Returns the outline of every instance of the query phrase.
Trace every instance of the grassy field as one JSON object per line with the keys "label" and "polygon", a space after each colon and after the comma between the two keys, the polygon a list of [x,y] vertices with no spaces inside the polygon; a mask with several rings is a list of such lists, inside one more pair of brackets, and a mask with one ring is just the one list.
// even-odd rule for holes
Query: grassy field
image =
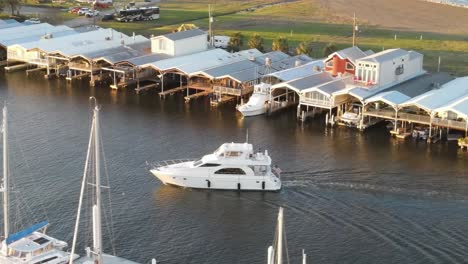
{"label": "grassy field", "polygon": [[[98,22],[101,27],[110,27],[128,34],[133,32],[148,36],[169,33],[183,23],[193,23],[203,29],[208,29],[208,4],[212,5],[215,17],[214,30],[216,35],[229,35],[235,32],[241,32],[245,37],[245,45],[248,38],[255,33],[260,34],[265,40],[266,49],[270,50],[272,41],[281,35],[288,39],[291,53],[295,52],[295,48],[301,41],[309,41],[313,43],[313,49],[312,56],[318,58],[323,57],[322,48],[329,43],[334,43],[340,48],[349,47],[352,43],[352,20],[349,14],[343,15],[329,7],[326,0],[300,0],[278,4],[279,0],[254,0],[250,1],[242,0],[199,0],[195,1],[183,0],[163,0],[158,4],[161,9],[161,20],[155,21],[128,23],[113,22]],[[425,55],[425,67],[431,71],[436,69],[439,55],[442,61],[442,69],[458,75],[468,75],[468,36],[461,31],[457,33],[445,34],[438,32],[424,32],[422,27],[413,30],[374,25],[371,21],[359,21],[360,29],[357,38],[357,44],[363,49],[371,49],[375,51],[396,47],[415,50]],[[116,5],[127,2],[123,0],[117,0]],[[347,2],[342,0],[337,0],[336,3],[343,2]],[[63,19],[67,19],[68,15],[63,15]]]}

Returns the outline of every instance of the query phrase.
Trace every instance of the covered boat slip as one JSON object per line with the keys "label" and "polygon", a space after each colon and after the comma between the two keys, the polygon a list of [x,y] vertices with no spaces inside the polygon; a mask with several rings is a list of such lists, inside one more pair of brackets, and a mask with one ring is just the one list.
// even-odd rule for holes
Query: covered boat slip
{"label": "covered boat slip", "polygon": [[[56,38],[52,37],[30,42],[16,44],[8,46],[8,60],[19,61],[38,66],[44,68],[47,72],[46,76],[50,76],[53,70],[56,75],[64,71],[71,80],[78,75],[90,75],[86,71],[86,67],[77,67],[71,72],[67,70],[72,59],[76,58],[77,55],[90,54],[98,58],[113,55],[107,51],[126,45],[135,45],[149,40],[141,36],[137,36],[129,37],[111,29],[109,30],[100,29],[83,33],[72,34]],[[72,62],[72,66],[84,66],[82,65],[77,65]],[[93,63],[89,63],[90,68]],[[116,51],[118,53],[123,51]]]}
{"label": "covered boat slip", "polygon": [[110,73],[112,81],[111,88],[114,89],[120,89],[135,84],[137,93],[160,85],[160,81],[155,70],[151,67],[144,67],[143,65],[156,61],[172,58],[171,56],[164,54],[153,54],[153,53],[126,59],[104,68],[102,69]]}
{"label": "covered boat slip", "polygon": [[[141,41],[133,44],[123,45],[102,50],[88,52],[71,57],[68,63],[68,70],[67,79],[72,80],[73,73],[85,73],[90,76],[90,82],[91,86],[94,86],[96,82],[101,82],[109,80],[113,80],[115,84],[116,80],[114,75],[115,71],[111,67],[116,64],[131,58],[138,57],[150,53],[147,49],[149,42],[142,39]],[[137,72],[133,70],[133,74],[132,78],[136,78]]]}
{"label": "covered boat slip", "polygon": [[[291,106],[299,104],[302,96],[303,92],[318,86],[320,86],[337,80],[328,73],[326,72],[316,72],[316,73],[306,77],[279,83],[272,86],[270,91],[271,95],[271,98],[268,111],[270,114],[272,113]],[[325,103],[325,99],[324,98],[324,105],[329,103]],[[315,100],[314,98],[309,100]]]}
{"label": "covered boat slip", "polygon": [[393,134],[409,134],[414,127],[414,124],[419,124],[426,128],[429,140],[436,136],[440,137],[452,130],[456,130],[468,132],[468,77],[463,77],[451,81],[441,86],[412,98],[398,91],[393,91],[380,94],[366,99],[363,115],[393,122],[394,126]]}
{"label": "covered boat slip", "polygon": [[[235,53],[230,53],[221,49],[212,49],[206,51],[198,52],[193,54],[161,60],[145,64],[141,67],[151,67],[157,72],[161,82],[161,90],[160,95],[164,96],[174,91],[166,90],[165,82],[167,77],[171,78],[174,80],[178,79],[179,83],[178,87],[172,89],[183,90],[187,90],[187,95],[191,89],[197,92],[212,92],[212,84],[209,78],[204,78],[194,75],[203,70],[240,61],[253,56],[257,56],[263,53],[255,49],[247,50]],[[192,95],[189,95],[185,98],[189,100]]]}

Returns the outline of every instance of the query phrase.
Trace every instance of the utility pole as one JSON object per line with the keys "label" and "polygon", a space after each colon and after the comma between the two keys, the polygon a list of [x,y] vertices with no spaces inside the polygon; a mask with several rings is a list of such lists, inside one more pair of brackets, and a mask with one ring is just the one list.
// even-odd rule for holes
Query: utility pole
{"label": "utility pole", "polygon": [[209,13],[209,33],[210,43],[213,47],[214,43],[213,38],[212,26],[213,20],[211,8],[211,4],[208,5]]}
{"label": "utility pole", "polygon": [[358,27],[357,22],[356,15],[354,12],[353,21],[353,33],[352,46],[354,47],[355,45],[356,31],[358,31]]}

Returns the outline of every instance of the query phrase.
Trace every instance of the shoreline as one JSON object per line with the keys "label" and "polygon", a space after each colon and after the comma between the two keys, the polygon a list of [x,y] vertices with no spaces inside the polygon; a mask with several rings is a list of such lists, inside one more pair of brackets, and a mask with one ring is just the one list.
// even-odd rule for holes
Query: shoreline
{"label": "shoreline", "polygon": [[451,2],[447,2],[447,0],[419,0],[421,1],[433,3],[444,5],[463,8],[468,8],[468,3],[466,4],[457,3]]}

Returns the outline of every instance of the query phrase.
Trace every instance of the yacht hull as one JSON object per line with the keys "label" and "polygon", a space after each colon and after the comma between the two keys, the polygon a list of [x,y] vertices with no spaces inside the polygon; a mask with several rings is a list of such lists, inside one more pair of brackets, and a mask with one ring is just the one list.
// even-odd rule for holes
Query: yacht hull
{"label": "yacht hull", "polygon": [[277,191],[281,190],[281,181],[274,176],[234,176],[232,175],[215,177],[211,176],[212,177],[198,175],[194,176],[182,175],[156,169],[154,169],[150,172],[161,181],[164,185],[172,185],[184,188],[203,189],[229,190],[250,191]]}
{"label": "yacht hull", "polygon": [[266,108],[263,107],[259,109],[254,109],[244,110],[238,109],[241,114],[245,117],[261,115],[266,113]]}

